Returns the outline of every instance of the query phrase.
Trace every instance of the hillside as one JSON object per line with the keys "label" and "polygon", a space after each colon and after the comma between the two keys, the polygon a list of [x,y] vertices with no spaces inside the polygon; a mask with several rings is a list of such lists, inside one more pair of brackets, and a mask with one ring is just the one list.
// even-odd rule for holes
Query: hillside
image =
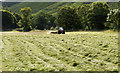
{"label": "hillside", "polygon": [[[17,4],[16,4],[12,2],[10,3],[8,3],[8,6],[7,5],[7,3],[3,3],[3,6],[6,7],[7,7],[12,11],[15,12],[19,13],[19,10],[24,7],[31,7],[33,11],[31,12],[35,13],[41,11],[39,10],[44,10],[49,13],[54,13],[58,10],[56,10],[57,8],[62,6],[64,5],[77,6],[78,6],[84,3],[80,2],[24,2]],[[12,4],[14,5],[11,5]]]}
{"label": "hillside", "polygon": [[[41,11],[39,10],[44,10],[49,13],[52,14],[54,14],[57,10],[57,8],[65,5],[74,6],[78,6],[86,3],[84,2],[24,2],[20,3],[14,2],[7,2],[9,3],[5,2],[3,3],[3,7],[8,7],[11,11],[19,13],[19,10],[24,7],[31,7],[33,11],[31,12],[35,13]],[[118,3],[108,3],[110,8],[113,9],[118,8]]]}
{"label": "hillside", "polygon": [[16,4],[16,5],[20,3],[21,2],[4,2],[2,3],[3,7],[10,7]]}
{"label": "hillside", "polygon": [[50,5],[55,4],[53,2],[49,3],[51,2],[44,3],[46,2],[39,2],[41,3],[37,2],[24,2],[17,4],[13,5],[10,7],[9,8],[11,11],[16,12],[18,13],[21,8],[27,7],[31,7],[33,11],[33,13],[37,12],[42,9],[48,7]]}
{"label": "hillside", "polygon": [[[47,12],[47,13],[55,15],[54,14],[56,13],[57,9],[58,8],[66,5],[71,6],[78,6],[84,4],[80,2],[58,2],[60,3],[56,3],[49,6],[43,9],[41,9]],[[41,10],[37,12],[36,14],[40,12]]]}
{"label": "hillside", "polygon": [[113,9],[115,9],[119,7],[118,4],[118,2],[113,2],[115,3],[112,2],[110,3],[108,3],[110,8]]}

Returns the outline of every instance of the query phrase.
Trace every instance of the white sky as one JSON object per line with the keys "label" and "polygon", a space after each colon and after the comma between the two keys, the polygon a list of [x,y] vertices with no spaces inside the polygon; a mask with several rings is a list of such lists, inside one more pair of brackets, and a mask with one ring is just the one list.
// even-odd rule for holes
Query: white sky
{"label": "white sky", "polygon": [[[24,2],[45,2],[43,1],[47,2],[45,1],[49,2],[47,1],[54,2],[62,1],[65,2],[63,1],[72,2],[76,1],[79,2],[89,2],[86,0],[0,0],[0,1],[13,2],[19,2],[23,1]],[[103,1],[110,2],[116,2],[120,1],[120,0],[89,0],[91,2],[98,1],[102,1],[105,2]]]}
{"label": "white sky", "polygon": [[5,0],[0,0],[0,1],[4,1]]}

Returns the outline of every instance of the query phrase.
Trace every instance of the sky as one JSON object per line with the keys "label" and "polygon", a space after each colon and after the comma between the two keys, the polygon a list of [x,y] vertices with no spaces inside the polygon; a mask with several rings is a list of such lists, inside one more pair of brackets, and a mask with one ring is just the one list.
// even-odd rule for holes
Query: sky
{"label": "sky", "polygon": [[4,1],[5,0],[0,0],[0,1]]}
{"label": "sky", "polygon": [[[13,2],[20,2],[18,1],[22,2],[20,1],[31,2],[35,2],[48,1],[56,1],[54,2],[61,1],[65,1],[69,2],[72,1],[76,1],[80,2],[85,1],[86,3],[87,0],[0,0],[0,1]],[[116,2],[120,1],[120,0],[88,0],[89,1],[93,1],[91,2],[98,1],[103,1],[112,2]]]}

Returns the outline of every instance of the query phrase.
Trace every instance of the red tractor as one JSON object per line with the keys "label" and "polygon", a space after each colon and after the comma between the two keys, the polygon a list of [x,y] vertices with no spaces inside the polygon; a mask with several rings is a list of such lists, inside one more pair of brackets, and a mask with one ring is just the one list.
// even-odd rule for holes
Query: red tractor
{"label": "red tractor", "polygon": [[61,27],[59,27],[58,30],[58,34],[65,34],[65,30]]}

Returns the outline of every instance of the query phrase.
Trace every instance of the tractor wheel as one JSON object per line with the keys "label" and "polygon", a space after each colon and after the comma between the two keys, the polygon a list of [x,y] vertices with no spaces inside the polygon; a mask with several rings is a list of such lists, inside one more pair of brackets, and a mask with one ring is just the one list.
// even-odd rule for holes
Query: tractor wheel
{"label": "tractor wheel", "polygon": [[61,34],[61,31],[58,31],[58,34]]}
{"label": "tractor wheel", "polygon": [[64,32],[61,33],[64,34],[65,34],[65,30]]}

